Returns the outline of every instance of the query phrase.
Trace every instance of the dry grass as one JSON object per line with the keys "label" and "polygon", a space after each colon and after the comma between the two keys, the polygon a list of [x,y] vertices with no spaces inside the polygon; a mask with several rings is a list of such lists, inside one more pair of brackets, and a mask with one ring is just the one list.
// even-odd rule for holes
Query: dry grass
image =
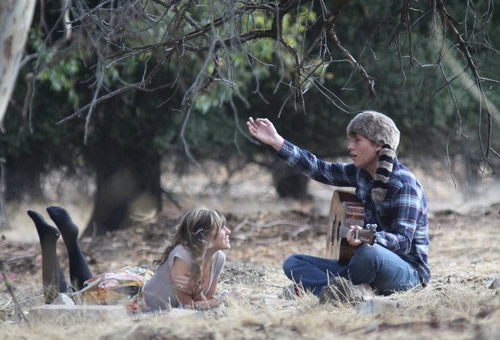
{"label": "dry grass", "polygon": [[182,338],[205,338],[218,339],[249,338],[253,339],[268,338],[306,338],[310,339],[340,336],[344,338],[373,337],[397,338],[401,337],[424,338],[430,336],[444,338],[469,338],[496,339],[500,333],[500,300],[495,291],[474,290],[459,284],[435,284],[423,290],[394,296],[390,299],[400,302],[400,306],[396,311],[383,314],[363,316],[357,315],[355,308],[348,306],[335,307],[328,305],[319,305],[314,297],[307,295],[291,303],[266,305],[262,303],[243,301],[230,307],[211,312],[201,313],[183,317],[172,317],[167,313],[163,315],[149,315],[134,319],[102,323],[63,325],[32,324],[30,328],[23,324],[2,324],[0,331],[4,338],[73,338],[133,339],[152,338],[159,339]]}
{"label": "dry grass", "polygon": [[[237,288],[244,299],[228,307],[208,312],[198,312],[193,315],[180,317],[169,314],[137,316],[114,322],[100,322],[86,323],[76,319],[74,325],[32,323],[30,328],[24,323],[6,319],[0,327],[0,333],[5,339],[22,337],[29,338],[79,339],[86,338],[119,339],[159,339],[182,338],[239,339],[298,338],[313,339],[329,337],[357,338],[361,336],[369,338],[426,338],[430,336],[448,339],[457,338],[496,339],[500,337],[500,290],[489,288],[494,279],[498,278],[500,258],[498,224],[499,218],[493,215],[479,216],[468,216],[452,215],[439,216],[432,220],[436,226],[432,231],[431,263],[434,273],[432,283],[426,288],[379,298],[396,302],[398,306],[395,310],[380,314],[360,315],[352,305],[320,305],[314,296],[306,294],[294,301],[279,299],[282,288],[289,283],[282,274],[278,264],[252,264],[236,261],[229,262],[228,269],[222,278],[220,289]],[[309,242],[305,239],[288,241],[290,247],[307,248]],[[39,290],[32,284],[25,289],[41,298]],[[19,292],[20,299],[29,297]],[[281,260],[276,253],[276,262]],[[482,222],[480,227],[474,221]]]}
{"label": "dry grass", "polygon": [[[198,312],[189,316],[178,316],[173,313],[140,315],[110,322],[86,322],[77,319],[72,325],[60,323],[56,320],[48,323],[31,322],[30,326],[16,318],[14,305],[2,282],[0,297],[0,335],[2,339],[86,339],[90,338],[111,339],[169,339],[173,338],[206,339],[312,339],[341,337],[345,339],[370,338],[383,338],[500,339],[500,288],[489,288],[496,278],[500,280],[500,206],[496,205],[484,205],[482,209],[470,210],[465,216],[457,213],[434,214],[431,220],[431,236],[430,261],[433,277],[430,285],[426,288],[379,298],[392,301],[399,306],[384,313],[359,315],[354,305],[320,305],[314,296],[306,294],[293,301],[280,299],[282,290],[289,282],[282,273],[281,264],[286,255],[293,252],[321,255],[324,248],[324,212],[318,212],[316,204],[295,202],[291,204],[280,203],[281,212],[272,214],[260,211],[236,212],[227,206],[225,211],[234,213],[228,220],[235,226],[246,219],[260,226],[278,220],[287,220],[299,225],[309,225],[303,233],[296,234],[293,226],[262,228],[246,225],[233,235],[233,249],[228,252],[228,267],[221,278],[220,289],[237,289],[244,298],[230,306],[207,312]],[[97,254],[92,257],[97,263],[91,264],[94,272],[101,272],[107,268],[117,268],[136,257],[140,257],[140,262],[150,261],[154,253],[153,249],[164,241],[157,235],[135,240],[136,235],[143,235],[148,226],[140,226],[136,229],[114,235],[100,245],[83,245],[86,251],[103,252],[113,248],[118,257],[101,257]],[[16,295],[24,310],[43,303],[40,282],[40,251],[37,244],[22,244],[0,241],[0,255],[32,254],[35,259],[34,266],[26,268],[9,268]],[[273,197],[266,197],[265,205],[270,211],[277,207],[269,204]]]}

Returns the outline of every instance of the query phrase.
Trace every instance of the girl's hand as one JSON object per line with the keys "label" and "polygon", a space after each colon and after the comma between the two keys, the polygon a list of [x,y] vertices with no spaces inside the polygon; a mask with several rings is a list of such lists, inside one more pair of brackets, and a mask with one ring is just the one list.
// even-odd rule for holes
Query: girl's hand
{"label": "girl's hand", "polygon": [[221,295],[225,293],[227,293],[227,294],[224,295],[227,301],[228,300],[229,302],[233,301],[237,301],[242,299],[242,297],[240,293],[238,291],[234,290],[228,293],[227,292],[228,291],[224,291]]}
{"label": "girl's hand", "polygon": [[217,297],[215,297],[217,301],[221,302],[227,305],[228,304],[232,303],[230,302],[235,302],[242,299],[242,297],[239,292],[234,290],[233,291],[229,291],[225,290],[221,292],[221,294]]}
{"label": "girl's hand", "polygon": [[257,118],[255,121],[251,116],[246,123],[249,131],[250,135],[254,137],[263,143],[272,146],[276,151],[280,150],[284,142],[284,140],[277,132],[272,122],[267,119]]}
{"label": "girl's hand", "polygon": [[194,291],[194,285],[192,281],[188,275],[174,275],[173,274],[172,279],[175,289],[180,291],[189,295],[192,295]]}

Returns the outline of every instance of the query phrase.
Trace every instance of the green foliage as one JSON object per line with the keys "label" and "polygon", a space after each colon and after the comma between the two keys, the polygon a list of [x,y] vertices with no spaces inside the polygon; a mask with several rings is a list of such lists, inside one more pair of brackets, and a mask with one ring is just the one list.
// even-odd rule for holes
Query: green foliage
{"label": "green foliage", "polygon": [[[43,43],[44,35],[32,30],[27,49],[40,55],[37,62],[31,62],[20,77],[14,100],[18,105],[9,107],[6,123],[7,134],[0,136],[3,156],[9,159],[31,158],[48,169],[62,165],[73,167],[77,158],[91,168],[100,153],[117,151],[124,154],[144,151],[164,154],[184,150],[184,140],[197,159],[228,157],[241,150],[248,154],[267,152],[267,148],[257,147],[243,139],[244,123],[248,116],[267,117],[273,120],[284,137],[324,157],[345,155],[345,126],[355,112],[364,109],[373,109],[387,113],[396,121],[402,132],[401,154],[421,153],[441,159],[446,150],[459,155],[466,145],[469,153],[476,154],[479,141],[477,136],[478,102],[466,81],[457,80],[448,87],[442,73],[451,79],[463,72],[452,66],[451,61],[458,60],[463,64],[463,57],[447,45],[443,46],[432,20],[418,20],[426,4],[414,2],[410,15],[413,23],[411,36],[404,30],[396,36],[399,16],[395,14],[401,3],[380,1],[348,4],[336,20],[335,29],[341,42],[375,80],[377,96],[369,99],[365,81],[330,41],[322,41],[322,48],[305,58],[305,54],[321,32],[321,8],[318,2],[302,4],[283,17],[282,36],[288,46],[267,37],[246,42],[242,46],[227,43],[210,56],[202,34],[189,42],[191,47],[205,47],[198,53],[177,50],[170,60],[162,60],[168,50],[160,48],[138,52],[134,49],[168,39],[175,40],[194,30],[194,26],[187,22],[172,21],[176,11],[170,11],[153,25],[133,16],[128,19],[134,29],[121,34],[116,46],[102,46],[112,56],[120,46],[131,51],[126,58],[106,59],[103,65],[97,63],[97,52],[93,45],[79,46],[76,39],[57,52]],[[264,10],[249,11],[240,22],[229,15],[225,1],[198,1],[195,5],[187,0],[177,2],[177,8],[200,25],[208,25],[213,18],[226,14],[224,23],[206,33],[221,40],[255,30],[269,30],[274,26],[273,17]],[[95,106],[89,118],[84,110],[78,119],[59,125],[54,123],[92,100],[102,71],[102,87],[99,94],[104,95],[129,84],[138,83],[160,62],[164,63],[154,79],[142,86],[149,91],[132,88]],[[458,17],[465,12],[469,22],[462,21],[456,24],[463,29],[474,18],[476,41],[491,43],[494,47],[500,44],[500,28],[491,21],[466,10],[466,3],[454,2],[448,5],[451,14]],[[37,63],[40,67],[32,109],[32,131],[28,127],[28,118],[19,116],[27,87],[23,77],[36,69]],[[500,79],[498,58],[488,50],[479,47],[473,51],[480,73],[490,78]],[[498,84],[491,81],[485,89],[493,105],[499,106]],[[307,74],[297,75],[295,53],[312,77],[306,78]],[[185,95],[196,80],[201,80],[192,86],[205,89],[187,101]],[[476,1],[476,13],[483,11],[488,1]],[[303,92],[299,93],[291,88],[300,83]],[[147,3],[153,14],[160,7]],[[88,133],[88,144],[83,144],[84,133]],[[431,65],[441,61],[442,69]],[[243,4],[237,3],[233,9],[241,9]],[[481,118],[483,132],[487,120]],[[210,61],[203,70],[207,56]],[[329,99],[323,94],[330,90]],[[425,143],[419,142],[424,135]]]}
{"label": "green foliage", "polygon": [[61,93],[62,92],[66,93],[68,99],[75,108],[79,105],[79,98],[75,90],[74,77],[80,72],[80,62],[77,56],[73,55],[70,52],[63,60],[57,55],[57,51],[48,50],[44,48],[43,37],[32,28],[29,35],[29,45],[34,53],[40,54],[37,63],[43,65],[41,71],[37,76],[39,81],[42,83],[48,83],[51,90]]}
{"label": "green foliage", "polygon": [[44,69],[39,75],[40,81],[45,81],[50,83],[51,89],[57,92],[67,91],[68,98],[75,108],[79,105],[79,99],[77,94],[74,89],[73,78],[79,71],[79,62],[74,59],[69,59],[71,60],[59,61],[54,65],[49,68]]}

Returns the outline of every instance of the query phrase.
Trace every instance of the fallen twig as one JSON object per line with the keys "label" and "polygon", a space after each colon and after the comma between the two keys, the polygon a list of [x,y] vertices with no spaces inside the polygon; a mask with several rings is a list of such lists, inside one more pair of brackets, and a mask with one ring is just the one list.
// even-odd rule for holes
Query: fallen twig
{"label": "fallen twig", "polygon": [[242,219],[244,220],[242,221],[237,225],[236,225],[232,231],[232,232],[236,233],[244,226],[248,223],[248,218],[244,218],[246,219]]}
{"label": "fallen twig", "polygon": [[301,233],[305,231],[309,230],[312,228],[308,225],[303,225],[303,226],[299,228],[293,232],[291,234],[292,237],[296,237]]}
{"label": "fallen twig", "polygon": [[246,224],[256,228],[262,229],[275,227],[278,226],[290,226],[300,228],[308,225],[299,224],[292,221],[286,220],[277,220],[264,224],[259,224],[248,221],[247,220]]}
{"label": "fallen twig", "polygon": [[30,262],[34,262],[35,258],[35,256],[31,255],[27,256],[21,256],[7,259],[3,260],[0,261],[1,262],[4,264],[14,263],[15,262],[27,260]]}
{"label": "fallen twig", "polygon": [[8,291],[11,296],[15,306],[15,313],[22,319],[30,326],[30,324],[23,311],[17,300],[6,274],[3,266],[4,262],[3,260],[0,260],[0,272],[4,279],[4,282]]}

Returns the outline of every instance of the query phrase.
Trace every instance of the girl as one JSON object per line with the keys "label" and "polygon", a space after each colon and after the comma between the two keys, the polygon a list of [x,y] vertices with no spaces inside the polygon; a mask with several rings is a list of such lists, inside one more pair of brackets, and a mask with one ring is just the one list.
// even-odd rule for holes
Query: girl
{"label": "girl", "polygon": [[227,228],[225,217],[217,211],[204,208],[194,209],[185,215],[177,227],[178,231],[172,244],[166,248],[154,274],[149,271],[128,270],[122,273],[108,273],[93,277],[78,243],[78,228],[72,221],[68,213],[62,207],[47,207],[47,212],[56,225],[58,229],[48,225],[40,214],[30,210],[28,214],[35,224],[39,235],[42,252],[42,274],[45,303],[51,303],[61,293],[67,293],[67,286],[56,253],[56,242],[61,234],[68,251],[71,284],[78,292],[70,295],[89,297],[102,301],[103,296],[109,297],[107,293],[122,291],[126,287],[128,292],[135,297],[135,301],[141,300],[140,306],[143,311],[156,311],[168,309],[172,307],[185,307],[203,309],[215,307],[226,302],[226,297],[216,297],[215,293],[219,276],[225,264],[225,254],[221,251],[230,248],[229,236],[232,232]]}
{"label": "girl", "polygon": [[159,263],[159,267],[154,275],[144,286],[144,303],[153,310],[164,309],[168,306],[186,305],[200,309],[205,309],[217,306],[222,303],[222,299],[214,297],[219,275],[225,265],[225,255],[221,250],[230,248],[229,236],[232,232],[227,228],[225,217],[215,210],[200,208],[187,213],[182,219],[178,227],[178,232],[171,246],[167,247]]}

